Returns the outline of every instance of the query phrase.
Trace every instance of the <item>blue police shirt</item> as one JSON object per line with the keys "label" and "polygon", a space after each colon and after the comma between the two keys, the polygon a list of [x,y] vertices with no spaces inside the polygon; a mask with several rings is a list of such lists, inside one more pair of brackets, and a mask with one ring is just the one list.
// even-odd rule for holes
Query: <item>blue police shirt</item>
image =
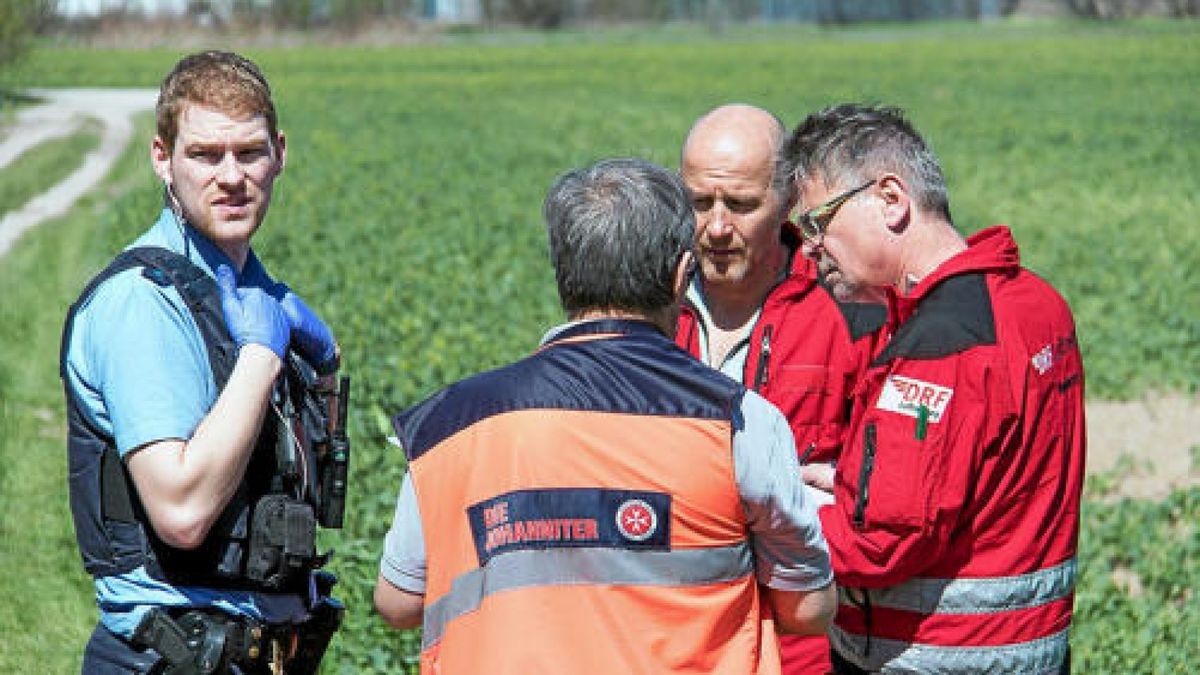
{"label": "blue police shirt", "polygon": [[[78,309],[67,353],[66,379],[89,421],[114,438],[122,458],[131,450],[162,439],[188,440],[220,394],[212,377],[205,344],[188,308],[173,286],[162,287],[142,276],[140,267],[117,274],[99,287]],[[270,622],[302,621],[307,615],[301,596],[176,586],[151,578],[143,566],[130,572],[95,580],[96,597],[102,623],[116,634],[129,639],[141,618],[152,606],[187,606],[212,607]],[[180,253],[211,275],[221,263],[236,269],[228,257],[206,238],[165,208],[154,226],[130,246],[156,246]],[[252,250],[238,279],[239,286],[269,288],[273,283]]]}

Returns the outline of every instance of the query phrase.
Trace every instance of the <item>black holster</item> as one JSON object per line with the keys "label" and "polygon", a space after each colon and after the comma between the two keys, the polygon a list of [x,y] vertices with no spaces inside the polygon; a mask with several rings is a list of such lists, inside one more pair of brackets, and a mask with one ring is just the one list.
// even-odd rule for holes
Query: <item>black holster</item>
{"label": "black holster", "polygon": [[236,619],[215,613],[198,610],[187,611],[174,620],[160,608],[152,608],[134,631],[133,641],[135,645],[152,648],[162,656],[166,666],[156,671],[168,675],[218,675],[230,673],[232,664],[237,664],[245,673],[264,672],[270,637],[265,627],[254,621]]}
{"label": "black holster", "polygon": [[165,675],[227,675],[235,664],[245,674],[269,673],[271,661],[278,653],[285,675],[315,675],[331,640],[343,620],[345,609],[339,601],[330,597],[323,597],[311,608],[309,619],[298,625],[269,626],[245,617],[233,617],[216,610],[186,610],[175,619],[160,608],[152,608],[139,624],[133,636],[133,644],[154,649],[164,661],[153,672]]}

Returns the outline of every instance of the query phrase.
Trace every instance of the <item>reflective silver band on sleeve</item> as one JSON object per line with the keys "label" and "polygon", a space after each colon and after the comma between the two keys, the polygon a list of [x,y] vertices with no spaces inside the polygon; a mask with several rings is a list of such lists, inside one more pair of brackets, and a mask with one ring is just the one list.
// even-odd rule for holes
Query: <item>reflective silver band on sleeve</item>
{"label": "reflective silver band on sleeve", "polygon": [[1018,673],[1034,675],[1051,675],[1059,672],[1066,658],[1068,647],[1068,629],[1050,636],[1027,642],[998,646],[968,647],[948,647],[909,643],[877,637],[868,638],[846,632],[835,626],[829,634],[831,644],[843,658],[863,669],[887,674],[958,675],[965,673]]}
{"label": "reflective silver band on sleeve", "polygon": [[654,551],[596,548],[560,548],[512,551],[493,557],[485,567],[473,570],[453,580],[450,591],[425,608],[423,630],[423,650],[440,642],[448,622],[478,609],[485,598],[494,594],[519,588],[568,585],[613,585],[690,586],[734,581],[753,574],[753,562],[749,546],[745,542],[727,547]]}
{"label": "reflective silver band on sleeve", "polygon": [[[1021,575],[1001,577],[944,579],[932,578],[916,578],[892,587],[870,590],[871,605],[923,614],[989,614],[1037,607],[1066,597],[1073,591],[1077,567],[1075,559],[1070,559],[1056,566]],[[858,606],[858,590],[850,588],[841,588],[839,595],[842,604]]]}

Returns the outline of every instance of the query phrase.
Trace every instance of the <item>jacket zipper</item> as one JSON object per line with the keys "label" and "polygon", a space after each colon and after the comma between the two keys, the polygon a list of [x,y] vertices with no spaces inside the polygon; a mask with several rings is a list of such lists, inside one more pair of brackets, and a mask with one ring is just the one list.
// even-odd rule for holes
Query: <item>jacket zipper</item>
{"label": "jacket zipper", "polygon": [[863,605],[865,637],[864,646],[864,657],[869,658],[871,653],[872,631],[873,626],[872,607],[870,595],[870,589],[863,589]]}
{"label": "jacket zipper", "polygon": [[760,351],[759,357],[756,368],[756,372],[754,380],[754,389],[761,392],[762,387],[765,385],[769,376],[769,362],[771,350],[770,344],[773,327],[772,325],[766,325],[761,338]]}
{"label": "jacket zipper", "polygon": [[860,468],[858,492],[853,518],[854,524],[860,528],[865,524],[865,509],[869,500],[869,479],[873,470],[876,450],[876,424],[872,422],[867,424],[864,433],[864,444],[862,464]]}

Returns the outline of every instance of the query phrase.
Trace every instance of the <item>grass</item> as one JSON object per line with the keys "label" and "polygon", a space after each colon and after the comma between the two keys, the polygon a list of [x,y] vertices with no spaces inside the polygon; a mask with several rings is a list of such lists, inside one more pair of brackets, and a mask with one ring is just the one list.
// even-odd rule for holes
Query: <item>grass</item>
{"label": "grass", "polygon": [[[1083,507],[1079,557],[1081,571],[1077,589],[1072,639],[1074,673],[1193,673],[1200,651],[1195,642],[1196,629],[1200,626],[1200,603],[1195,596],[1200,587],[1200,488],[1179,489],[1162,502],[1115,501],[1102,491],[1091,492]],[[1115,475],[1101,478],[1097,483],[1120,479]]]}
{"label": "grass", "polygon": [[[1014,227],[1026,264],[1052,281],[1074,305],[1092,395],[1123,399],[1154,388],[1195,392],[1200,384],[1200,313],[1184,311],[1200,294],[1200,268],[1178,262],[1200,259],[1200,174],[1194,170],[1195,131],[1200,125],[1192,91],[1178,83],[1200,80],[1200,40],[1195,22],[1142,22],[1115,26],[1071,23],[974,25],[884,26],[826,31],[808,26],[736,29],[722,39],[669,26],[660,42],[647,31],[627,31],[570,43],[557,34],[499,46],[468,42],[409,49],[364,47],[251,50],[277,83],[283,124],[300,143],[284,187],[299,198],[280,202],[291,228],[266,233],[291,251],[312,250],[291,233],[321,230],[326,223],[356,222],[363,233],[374,233],[389,212],[404,220],[437,218],[457,236],[490,237],[497,226],[529,225],[516,260],[541,265],[537,205],[555,172],[606,155],[632,153],[674,166],[679,141],[693,117],[721,101],[742,100],[763,104],[792,124],[813,108],[847,99],[889,102],[906,108],[940,155],[947,173],[956,220],[966,232],[1000,221]],[[60,49],[38,53],[0,85],[89,83],[153,87],[178,51],[110,52]],[[408,237],[374,242],[397,260],[439,251],[436,242],[410,249]],[[516,339],[485,351],[499,361],[521,343]],[[480,331],[494,324],[477,312],[461,317]],[[553,314],[553,297],[538,296],[537,318]],[[350,251],[362,238],[337,234],[334,243]],[[491,285],[468,279],[468,294],[489,292]],[[355,196],[315,202],[320,194]],[[448,251],[459,260],[471,250]]]}
{"label": "grass", "polygon": [[[1123,399],[1156,388],[1194,393],[1200,380],[1200,313],[1191,310],[1200,294],[1200,175],[1195,170],[1200,112],[1187,82],[1200,81],[1200,28],[1194,23],[894,26],[820,32],[810,27],[733,30],[721,37],[669,27],[664,35],[628,32],[590,39],[519,37],[498,45],[466,40],[411,49],[366,47],[249,50],[271,76],[291,154],[267,223],[255,244],[270,268],[304,295],[337,331],[353,386],[351,494],[345,531],[326,536],[350,613],[325,672],[398,672],[411,664],[414,634],[395,635],[371,615],[369,598],[403,463],[385,442],[388,415],[457,378],[523,355],[559,317],[539,214],[542,196],[556,173],[603,156],[633,154],[674,166],[680,142],[693,118],[718,103],[742,99],[772,108],[791,125],[811,109],[846,99],[876,100],[906,107],[944,161],[957,223],[969,232],[995,221],[1013,225],[1025,263],[1059,287],[1076,311],[1092,396]],[[72,539],[66,508],[61,398],[55,370],[61,316],[86,279],[151,222],[159,197],[139,140],[114,175],[128,191],[91,197],[68,217],[29,234],[0,265],[5,302],[0,310],[0,507],[7,509],[0,531],[0,594],[11,600],[0,611],[0,672],[68,672],[95,614]],[[1084,570],[1077,601],[1082,622],[1073,645],[1082,672],[1156,672],[1154,664],[1200,663],[1200,648],[1185,638],[1200,629],[1195,612],[1172,612],[1182,594],[1146,595],[1117,612],[1122,590],[1109,582],[1115,564],[1128,565],[1120,537],[1137,536],[1195,561],[1196,533],[1159,524],[1196,521],[1195,498],[1183,491],[1167,512],[1157,505],[1110,507],[1091,500],[1084,516]],[[63,48],[36,52],[20,69],[0,77],[0,86],[154,86],[180,53],[174,50],[108,51]],[[1195,592],[1194,566],[1157,563],[1136,570],[1144,590],[1176,584]],[[1164,626],[1156,651],[1178,655],[1156,662],[1110,657],[1118,639],[1138,646],[1147,626]]]}
{"label": "grass", "polygon": [[5,180],[0,185],[0,214],[19,209],[29,200],[61,181],[75,170],[84,156],[99,145],[99,125],[93,121],[89,121],[73,134],[41,144],[25,152],[4,169]]}
{"label": "grass", "polygon": [[[112,183],[82,199],[69,215],[26,233],[0,264],[0,284],[7,292],[0,313],[0,385],[0,513],[0,568],[5,570],[0,589],[7,599],[0,613],[0,630],[6,637],[0,645],[0,672],[77,672],[81,648],[96,620],[90,580],[82,573],[65,494],[66,458],[62,395],[57,373],[58,344],[62,313],[91,273],[103,265],[129,231],[113,228]],[[143,145],[130,149],[114,171],[114,176],[144,175],[149,183],[149,168]],[[45,166],[63,168],[67,154]],[[15,164],[3,172],[5,183],[13,176]],[[57,144],[79,143],[79,138],[68,138]],[[153,128],[143,119],[143,135]]]}

